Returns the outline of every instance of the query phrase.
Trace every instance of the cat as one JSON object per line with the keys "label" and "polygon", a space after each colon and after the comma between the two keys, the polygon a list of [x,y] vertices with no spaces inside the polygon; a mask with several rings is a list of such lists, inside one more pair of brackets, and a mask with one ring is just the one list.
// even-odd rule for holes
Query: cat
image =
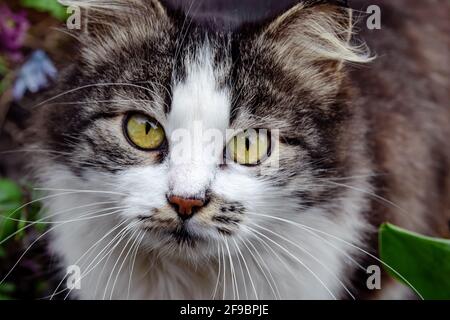
{"label": "cat", "polygon": [[[82,8],[89,18],[89,30],[80,36],[80,51],[59,78],[55,94],[37,107],[31,133],[32,147],[39,151],[32,156],[36,185],[44,194],[44,213],[56,223],[50,227],[51,249],[59,258],[64,271],[79,269],[80,275],[74,281],[71,273],[65,276],[51,298],[100,299],[314,299],[417,298],[411,290],[383,275],[380,291],[366,288],[366,267],[377,264],[377,229],[385,220],[427,235],[448,236],[447,222],[450,214],[450,109],[448,105],[448,65],[433,66],[433,61],[445,62],[445,53],[439,50],[448,39],[437,25],[433,31],[437,44],[427,36],[425,12],[435,10],[422,5],[421,16],[404,1],[376,1],[388,13],[381,31],[368,31],[362,24],[359,28],[370,45],[352,38],[355,12],[337,3],[322,1],[301,1],[273,18],[244,24],[232,30],[217,29],[211,24],[198,22],[156,0],[95,0],[65,2]],[[393,11],[422,20],[413,32]],[[210,133],[218,139],[200,139]]]}

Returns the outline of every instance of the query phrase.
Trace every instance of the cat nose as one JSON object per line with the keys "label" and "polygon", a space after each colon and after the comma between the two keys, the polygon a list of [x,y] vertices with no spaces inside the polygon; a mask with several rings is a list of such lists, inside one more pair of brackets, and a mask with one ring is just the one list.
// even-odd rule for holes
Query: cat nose
{"label": "cat nose", "polygon": [[199,209],[204,206],[205,202],[204,200],[198,199],[190,199],[171,195],[173,196],[168,196],[168,200],[170,204],[174,207],[178,213],[179,216],[184,220],[189,218]]}

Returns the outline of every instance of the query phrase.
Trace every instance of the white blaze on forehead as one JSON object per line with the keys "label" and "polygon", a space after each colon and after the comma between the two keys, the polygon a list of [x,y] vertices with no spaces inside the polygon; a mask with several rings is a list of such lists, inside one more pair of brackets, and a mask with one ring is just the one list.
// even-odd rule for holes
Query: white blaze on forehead
{"label": "white blaze on forehead", "polygon": [[[166,128],[171,147],[169,181],[170,192],[182,196],[190,197],[202,195],[209,185],[213,177],[217,162],[222,160],[219,154],[206,153],[205,150],[212,150],[214,142],[222,144],[229,123],[230,107],[229,91],[225,88],[218,86],[217,71],[213,61],[213,54],[210,47],[205,45],[198,52],[196,56],[186,63],[186,78],[182,81],[174,83],[171,110],[169,114]],[[215,151],[221,151],[221,148],[216,148]],[[212,134],[216,140],[211,139]]]}

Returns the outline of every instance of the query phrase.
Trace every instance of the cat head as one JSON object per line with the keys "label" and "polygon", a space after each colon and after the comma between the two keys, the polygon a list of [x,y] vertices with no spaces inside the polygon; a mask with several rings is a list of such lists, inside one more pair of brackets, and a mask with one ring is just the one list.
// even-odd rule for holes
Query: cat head
{"label": "cat head", "polygon": [[43,151],[35,162],[40,183],[51,191],[67,192],[62,198],[57,196],[47,201],[50,208],[85,207],[71,211],[84,214],[88,205],[103,207],[107,214],[97,219],[107,224],[126,226],[130,236],[142,235],[142,246],[166,254],[189,258],[216,254],[218,247],[238,247],[250,239],[266,236],[264,229],[276,230],[282,219],[301,221],[307,218],[334,225],[330,208],[339,208],[343,196],[336,184],[326,184],[327,179],[347,176],[353,172],[358,143],[350,141],[355,112],[347,102],[348,94],[345,63],[370,60],[363,46],[356,46],[351,40],[351,11],[336,5],[308,2],[298,4],[276,17],[259,23],[245,24],[233,30],[217,30],[210,24],[198,23],[180,12],[167,8],[156,0],[96,1],[72,1],[67,4],[81,7],[88,20],[88,32],[80,36],[80,50],[73,63],[61,76],[57,95],[46,101],[39,109],[39,119],[36,123],[38,145]]}

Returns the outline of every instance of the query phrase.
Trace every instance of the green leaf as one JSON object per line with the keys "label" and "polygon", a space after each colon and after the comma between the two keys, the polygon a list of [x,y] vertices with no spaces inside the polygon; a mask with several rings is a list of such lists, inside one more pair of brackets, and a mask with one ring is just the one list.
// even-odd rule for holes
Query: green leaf
{"label": "green leaf", "polygon": [[8,296],[9,295],[5,295],[1,293],[0,294],[0,300],[13,300],[12,297]]}
{"label": "green leaf", "polygon": [[12,300],[11,294],[13,294],[16,289],[15,285],[11,283],[3,283],[1,284],[0,285],[0,300]]}
{"label": "green leaf", "polygon": [[0,293],[6,294],[10,294],[14,292],[16,289],[15,285],[11,283],[3,283],[1,284],[0,285]]}
{"label": "green leaf", "polygon": [[383,224],[380,228],[379,236],[380,254],[382,260],[388,267],[386,269],[391,276],[411,287],[425,299],[450,299],[450,240],[427,237],[411,232],[390,224]]}
{"label": "green leaf", "polygon": [[14,182],[8,179],[0,179],[0,204],[10,201],[19,202],[22,200],[22,192],[20,187]]}
{"label": "green leaf", "polygon": [[21,206],[23,197],[22,192],[20,188],[17,184],[10,180],[6,179],[0,179],[0,242],[2,241],[17,230],[17,221],[13,220],[19,218],[21,214],[21,210],[15,210]]}
{"label": "green leaf", "polygon": [[4,76],[7,72],[8,69],[7,66],[6,62],[2,56],[0,56],[0,76]]}
{"label": "green leaf", "polygon": [[34,227],[38,232],[42,234],[43,233],[47,230],[48,225],[46,223],[42,223],[38,222],[40,223],[36,223],[35,222]]}
{"label": "green leaf", "polygon": [[7,63],[4,57],[2,56],[0,56],[0,95],[4,93],[9,86],[10,84],[10,80],[8,76],[7,78],[8,71],[9,71]]}
{"label": "green leaf", "polygon": [[27,224],[27,217],[25,213],[25,210],[21,210],[20,219],[21,220],[17,222],[17,226],[16,228],[18,232],[15,236],[16,239],[23,239],[25,235],[26,230],[24,228]]}
{"label": "green leaf", "polygon": [[21,0],[21,5],[28,8],[34,9],[41,12],[46,12],[54,17],[59,20],[64,21],[68,16],[66,7],[62,5],[56,0]]}

